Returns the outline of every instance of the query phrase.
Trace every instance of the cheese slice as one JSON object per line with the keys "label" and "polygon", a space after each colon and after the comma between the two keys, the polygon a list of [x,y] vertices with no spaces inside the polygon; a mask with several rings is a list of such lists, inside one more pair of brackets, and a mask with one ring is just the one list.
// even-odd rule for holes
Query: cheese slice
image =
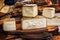
{"label": "cheese slice", "polygon": [[0,12],[4,13],[8,13],[10,9],[10,6],[4,6],[0,11]]}
{"label": "cheese slice", "polygon": [[60,24],[60,17],[54,17],[56,18],[48,19],[47,20],[47,25],[50,26],[59,26]]}
{"label": "cheese slice", "polygon": [[23,11],[22,12],[23,16],[30,17],[34,17],[38,15],[38,9],[36,4],[27,4],[25,5],[24,5],[22,9]]}
{"label": "cheese slice", "polygon": [[10,18],[6,18],[3,23],[3,30],[6,31],[12,31],[16,30],[16,23],[14,18],[8,19]]}
{"label": "cheese slice", "polygon": [[43,14],[41,14],[45,17],[49,18],[53,18],[55,15],[55,8],[45,7],[47,8],[43,8]]}
{"label": "cheese slice", "polygon": [[22,21],[22,29],[32,29],[41,28],[45,28],[46,26],[46,18],[45,18],[41,16],[37,16],[39,17],[31,18],[23,18]]}

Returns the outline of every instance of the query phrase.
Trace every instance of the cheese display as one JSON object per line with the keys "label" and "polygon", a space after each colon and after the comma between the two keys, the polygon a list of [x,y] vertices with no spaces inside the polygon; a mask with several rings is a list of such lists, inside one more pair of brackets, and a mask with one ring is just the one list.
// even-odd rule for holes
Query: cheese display
{"label": "cheese display", "polygon": [[39,17],[31,18],[23,18],[22,21],[22,29],[32,29],[41,28],[45,28],[46,26],[46,18],[45,18],[41,16],[37,16]]}
{"label": "cheese display", "polygon": [[4,18],[3,26],[3,30],[6,31],[11,31],[16,30],[16,23],[14,18],[9,19],[11,18],[6,18],[5,20]]}
{"label": "cheese display", "polygon": [[4,13],[8,13],[10,9],[10,6],[4,6],[0,11],[0,12]]}
{"label": "cheese display", "polygon": [[59,26],[60,24],[60,18],[58,17],[54,17],[56,18],[48,19],[47,20],[47,25],[50,26]]}
{"label": "cheese display", "polygon": [[55,15],[55,8],[54,8],[47,7],[43,9],[43,14],[41,14],[45,17],[49,18],[53,18]]}
{"label": "cheese display", "polygon": [[23,6],[22,11],[23,16],[30,17],[34,17],[38,15],[38,9],[36,4],[27,4]]}

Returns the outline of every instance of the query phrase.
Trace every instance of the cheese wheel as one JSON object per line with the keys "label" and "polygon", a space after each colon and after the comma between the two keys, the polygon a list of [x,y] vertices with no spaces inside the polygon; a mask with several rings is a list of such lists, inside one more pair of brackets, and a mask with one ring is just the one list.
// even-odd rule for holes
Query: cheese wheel
{"label": "cheese wheel", "polygon": [[16,23],[14,18],[8,19],[10,18],[8,18],[4,20],[3,25],[3,30],[6,31],[11,31],[16,30]]}
{"label": "cheese wheel", "polygon": [[23,6],[22,11],[23,16],[30,17],[34,17],[38,15],[38,9],[36,4],[27,4]]}
{"label": "cheese wheel", "polygon": [[45,17],[49,18],[53,18],[55,15],[55,8],[45,7],[47,8],[43,8],[43,14],[41,14]]}
{"label": "cheese wheel", "polygon": [[54,17],[56,18],[48,19],[47,20],[47,25],[50,26],[59,26],[60,24],[60,17]]}
{"label": "cheese wheel", "polygon": [[32,29],[41,28],[45,28],[46,26],[46,18],[40,17],[37,17],[33,18],[23,18],[22,21],[22,29]]}

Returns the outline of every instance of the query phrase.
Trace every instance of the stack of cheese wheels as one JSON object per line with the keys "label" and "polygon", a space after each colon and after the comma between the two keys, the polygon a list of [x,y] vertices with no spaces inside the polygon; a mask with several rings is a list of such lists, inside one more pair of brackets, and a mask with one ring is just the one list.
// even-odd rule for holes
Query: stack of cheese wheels
{"label": "stack of cheese wheels", "polygon": [[43,14],[41,14],[45,17],[49,18],[53,18],[55,15],[55,8],[47,7],[45,8],[43,8]]}
{"label": "stack of cheese wheels", "polygon": [[12,31],[16,30],[16,23],[14,18],[6,18],[5,20],[4,18],[3,26],[3,30],[6,31]]}
{"label": "stack of cheese wheels", "polygon": [[28,18],[24,17],[22,20],[22,29],[32,29],[41,28],[45,28],[46,26],[46,18],[45,18],[41,16],[38,16],[34,18]]}
{"label": "stack of cheese wheels", "polygon": [[34,17],[38,15],[38,9],[36,4],[27,4],[25,5],[24,5],[22,9],[23,11],[22,12],[23,16],[28,17]]}

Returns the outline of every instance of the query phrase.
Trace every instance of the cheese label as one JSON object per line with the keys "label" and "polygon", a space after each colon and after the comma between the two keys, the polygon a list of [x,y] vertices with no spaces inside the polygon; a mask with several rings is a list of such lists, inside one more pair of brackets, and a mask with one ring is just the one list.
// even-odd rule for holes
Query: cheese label
{"label": "cheese label", "polygon": [[22,23],[22,29],[29,29],[40,28],[45,28],[46,26],[46,19],[44,18],[40,18],[42,19],[35,19],[23,20]]}

